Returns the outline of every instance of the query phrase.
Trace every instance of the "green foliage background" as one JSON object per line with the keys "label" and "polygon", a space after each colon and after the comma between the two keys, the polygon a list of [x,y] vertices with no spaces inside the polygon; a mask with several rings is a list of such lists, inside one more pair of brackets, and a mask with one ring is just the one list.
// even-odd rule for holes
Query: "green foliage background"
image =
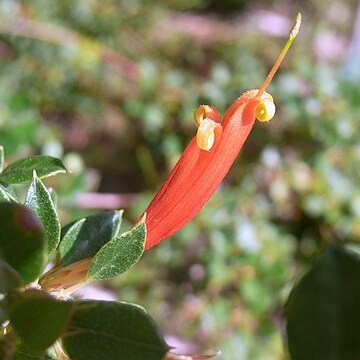
{"label": "green foliage background", "polygon": [[61,1],[49,3],[43,0],[2,0],[0,5],[0,143],[4,146],[8,160],[39,153],[61,157],[74,174],[47,180],[47,185],[56,187],[63,224],[92,211],[91,207],[78,210],[81,204],[78,195],[88,191],[138,195],[136,201],[126,202],[125,218],[130,224],[139,216],[195,131],[192,118],[192,111],[201,103],[216,105],[223,112],[232,101],[244,91],[259,86],[278,53],[297,10],[303,12],[303,26],[300,34],[269,91],[274,96],[278,111],[271,125],[256,125],[241,154],[220,189],[194,221],[170,240],[147,252],[133,270],[105,284],[117,292],[121,300],[135,302],[145,306],[166,333],[187,342],[182,348],[191,352],[222,350],[224,359],[280,359],[283,353],[279,328],[281,324],[281,307],[297,274],[322,245],[330,241],[357,242],[360,237],[360,191],[357,186],[360,174],[359,119],[359,41],[354,25],[358,5],[356,1],[243,1],[192,0],[188,1]]}

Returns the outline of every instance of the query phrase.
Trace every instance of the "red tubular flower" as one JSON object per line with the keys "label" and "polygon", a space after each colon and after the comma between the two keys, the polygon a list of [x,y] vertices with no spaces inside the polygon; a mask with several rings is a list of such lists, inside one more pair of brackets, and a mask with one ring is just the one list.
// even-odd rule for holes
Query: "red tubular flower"
{"label": "red tubular flower", "polygon": [[146,215],[147,237],[144,249],[148,249],[169,237],[179,230],[197,214],[209,199],[218,187],[229,170],[247,138],[254,124],[256,118],[261,121],[269,121],[275,113],[275,107],[271,96],[264,91],[271,81],[298,32],[301,18],[299,14],[295,25],[286,44],[279,57],[260,89],[247,91],[234,101],[225,114],[222,121],[216,108],[205,105],[200,106],[194,114],[198,129],[197,135],[190,142],[179,160],[158,192],[145,211]]}

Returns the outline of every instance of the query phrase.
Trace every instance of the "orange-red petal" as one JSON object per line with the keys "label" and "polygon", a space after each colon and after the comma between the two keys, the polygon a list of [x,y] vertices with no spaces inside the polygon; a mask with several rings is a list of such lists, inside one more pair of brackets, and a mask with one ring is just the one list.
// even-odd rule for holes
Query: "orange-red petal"
{"label": "orange-red petal", "polygon": [[245,96],[236,100],[226,113],[222,122],[223,128],[221,136],[215,136],[215,141],[211,151],[203,151],[197,146],[195,137],[190,141],[183,154],[163,185],[153,199],[146,210],[147,239],[144,249],[148,249],[174,234],[193,218],[201,209],[216,190],[227,173],[247,138],[253,126],[255,119],[255,108],[259,102],[251,96]]}

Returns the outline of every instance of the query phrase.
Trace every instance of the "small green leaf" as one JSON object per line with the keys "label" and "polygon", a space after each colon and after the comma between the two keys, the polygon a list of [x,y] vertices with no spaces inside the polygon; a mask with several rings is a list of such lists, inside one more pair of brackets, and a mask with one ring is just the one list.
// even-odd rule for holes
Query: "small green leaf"
{"label": "small green leaf", "polygon": [[144,220],[143,220],[132,229],[104,245],[94,257],[89,267],[88,276],[90,280],[102,280],[112,278],[126,271],[134,265],[139,260],[143,253],[146,236],[146,228]]}
{"label": "small green leaf", "polygon": [[14,269],[0,258],[0,292],[7,292],[17,288],[21,286],[22,284],[22,280],[20,276],[15,269]]}
{"label": "small green leaf", "polygon": [[303,276],[293,289],[286,305],[286,311],[288,347],[292,360],[344,359],[349,360],[356,360],[360,358],[360,344],[359,340],[360,328],[360,256],[354,252],[334,245],[327,248],[323,254],[318,258],[309,272]]}
{"label": "small green leaf", "polygon": [[34,170],[34,177],[32,182],[28,190],[27,195],[25,202],[26,206],[33,210],[40,220],[43,226],[46,238],[48,242],[48,250],[49,254],[53,252],[57,247],[60,241],[61,226],[59,220],[56,210],[52,201],[51,196],[46,187],[36,175],[36,173]]}
{"label": "small green leaf", "polygon": [[3,170],[4,162],[4,149],[2,145],[0,145],[0,174]]}
{"label": "small green leaf", "polygon": [[59,173],[63,173],[67,172],[65,167],[61,160],[50,156],[34,156],[29,158],[20,159],[12,163],[6,167],[0,175],[0,182],[8,184],[14,184],[31,181],[33,177],[33,171],[35,170],[39,178],[43,178],[51,176]]}
{"label": "small green leaf", "polygon": [[66,226],[62,231],[62,237],[59,248],[59,252],[61,260],[61,265],[65,266],[86,258],[94,256],[104,244],[116,237],[119,233],[123,211],[107,211],[78,220]]}
{"label": "small green leaf", "polygon": [[18,299],[16,299],[16,304],[11,306],[9,314],[10,323],[16,334],[27,349],[32,352],[39,353],[45,350],[53,344],[62,334],[69,320],[74,304],[71,302],[59,301],[53,298],[44,292],[31,290],[20,294]]}
{"label": "small green leaf", "polygon": [[0,184],[0,202],[17,202],[17,200],[13,194],[4,186]]}
{"label": "small green leaf", "polygon": [[15,203],[0,203],[0,257],[18,272],[25,283],[35,280],[43,272],[47,259],[47,244],[42,227],[39,221],[32,211],[26,207]]}
{"label": "small green leaf", "polygon": [[118,302],[94,301],[81,301],[77,306],[68,328],[66,334],[63,338],[63,344],[71,359],[76,360],[96,360],[100,359],[113,360],[123,359],[130,360],[161,360],[169,349],[159,332],[154,322],[140,306],[128,303]]}

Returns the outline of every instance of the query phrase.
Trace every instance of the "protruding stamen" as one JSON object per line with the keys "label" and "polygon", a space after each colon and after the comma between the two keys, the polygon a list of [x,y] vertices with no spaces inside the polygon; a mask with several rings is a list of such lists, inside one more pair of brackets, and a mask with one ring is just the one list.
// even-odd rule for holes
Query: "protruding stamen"
{"label": "protruding stamen", "polygon": [[290,34],[289,38],[292,42],[298,34],[300,29],[301,23],[301,14],[300,11],[297,15],[294,26]]}
{"label": "protruding stamen", "polygon": [[299,32],[300,27],[301,23],[301,13],[298,13],[296,19],[295,23],[290,33],[289,37],[277,60],[273,66],[259,90],[257,96],[261,96],[266,89],[269,85],[272,79],[277,71],[283,60],[287,52],[291,46],[296,37]]}
{"label": "protruding stamen", "polygon": [[212,110],[210,106],[208,105],[201,105],[195,110],[194,114],[194,118],[197,126],[200,126],[201,122],[208,116],[206,115],[212,111]]}

